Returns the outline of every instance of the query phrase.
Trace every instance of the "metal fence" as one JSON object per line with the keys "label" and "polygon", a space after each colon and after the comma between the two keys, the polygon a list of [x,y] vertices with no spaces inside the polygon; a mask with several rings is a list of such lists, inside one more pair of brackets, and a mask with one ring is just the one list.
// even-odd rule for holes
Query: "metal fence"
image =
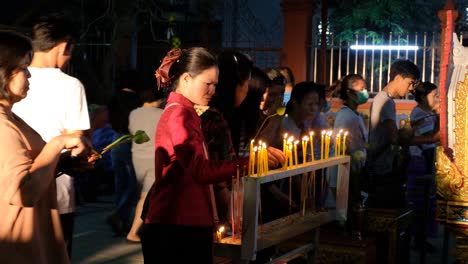
{"label": "metal fence", "polygon": [[438,33],[433,32],[431,33],[418,33],[394,36],[392,33],[372,37],[356,35],[354,41],[350,42],[345,42],[329,34],[327,41],[326,60],[325,66],[319,64],[320,42],[313,47],[312,58],[312,64],[310,76],[314,81],[318,81],[318,73],[326,71],[326,83],[330,84],[344,76],[350,73],[356,73],[361,75],[366,79],[369,91],[372,93],[376,93],[384,88],[389,79],[389,70],[391,63],[398,59],[408,59],[414,62],[418,66],[421,71],[421,76],[423,81],[430,81],[434,83],[438,83],[440,38]]}

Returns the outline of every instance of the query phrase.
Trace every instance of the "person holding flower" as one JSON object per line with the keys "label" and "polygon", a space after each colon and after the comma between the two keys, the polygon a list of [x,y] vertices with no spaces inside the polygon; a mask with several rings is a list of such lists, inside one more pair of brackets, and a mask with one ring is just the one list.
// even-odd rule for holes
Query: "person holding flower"
{"label": "person holding flower", "polygon": [[[222,162],[209,160],[204,137],[201,127],[201,121],[193,105],[207,106],[215,92],[218,81],[218,68],[216,59],[210,52],[203,48],[196,47],[185,50],[175,49],[169,51],[156,73],[158,80],[159,87],[168,87],[172,86],[174,90],[169,95],[165,109],[162,114],[156,130],[155,143],[155,182],[148,200],[148,205],[143,225],[141,239],[145,263],[213,263],[213,228],[217,221],[217,214],[212,185],[221,182],[231,179],[236,173],[237,166],[242,167],[248,165],[248,158],[241,158]],[[269,166],[277,166],[285,159],[281,156],[269,155]]]}
{"label": "person holding flower", "polygon": [[84,137],[77,134],[68,134],[52,137],[46,144],[38,133],[12,111],[12,106],[26,97],[29,90],[28,78],[31,77],[28,67],[30,63],[32,47],[31,42],[24,36],[10,32],[0,32],[0,88],[0,136],[3,140],[0,146],[0,211],[3,215],[0,219],[0,263],[69,263],[69,261],[57,207],[56,184],[55,180],[57,173],[56,169],[62,155],[83,156],[87,158],[90,153],[90,144]]}

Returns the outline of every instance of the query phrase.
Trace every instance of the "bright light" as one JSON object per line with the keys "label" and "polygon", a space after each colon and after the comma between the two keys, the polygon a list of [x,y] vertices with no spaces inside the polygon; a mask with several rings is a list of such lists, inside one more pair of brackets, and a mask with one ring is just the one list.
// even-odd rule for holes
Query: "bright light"
{"label": "bright light", "polygon": [[414,51],[418,50],[419,47],[417,46],[408,46],[388,45],[351,45],[350,49],[351,48],[353,50],[399,50],[410,51]]}

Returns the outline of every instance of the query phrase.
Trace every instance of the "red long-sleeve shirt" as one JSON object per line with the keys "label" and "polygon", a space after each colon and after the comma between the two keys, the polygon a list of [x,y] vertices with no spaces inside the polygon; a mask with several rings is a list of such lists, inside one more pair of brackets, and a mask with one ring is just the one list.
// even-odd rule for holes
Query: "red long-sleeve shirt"
{"label": "red long-sleeve shirt", "polygon": [[213,214],[209,184],[226,181],[236,174],[236,166],[247,166],[248,158],[242,158],[234,161],[216,162],[207,160],[204,148],[204,139],[201,127],[201,122],[190,101],[180,94],[172,92],[169,96],[166,108],[161,117],[156,131],[155,144],[155,182],[154,189],[149,201],[148,211],[144,223],[157,223],[196,226],[213,226]]}

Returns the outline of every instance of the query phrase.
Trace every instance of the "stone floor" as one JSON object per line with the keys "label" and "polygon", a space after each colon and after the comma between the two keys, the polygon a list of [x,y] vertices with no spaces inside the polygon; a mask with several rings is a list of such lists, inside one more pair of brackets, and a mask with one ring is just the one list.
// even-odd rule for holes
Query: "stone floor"
{"label": "stone floor", "polygon": [[[106,217],[113,209],[112,197],[108,196],[99,198],[99,202],[90,203],[86,203],[78,207],[75,223],[75,227],[72,258],[72,263],[143,263],[143,259],[140,244],[127,242],[124,237],[115,237],[109,226],[105,222]],[[436,264],[442,263],[443,226],[439,227],[440,233],[438,238],[429,240],[432,244],[436,246],[437,252],[426,255],[426,263],[432,264]],[[420,263],[419,253],[413,250],[411,252],[411,263]],[[450,257],[447,263],[452,263]]]}

